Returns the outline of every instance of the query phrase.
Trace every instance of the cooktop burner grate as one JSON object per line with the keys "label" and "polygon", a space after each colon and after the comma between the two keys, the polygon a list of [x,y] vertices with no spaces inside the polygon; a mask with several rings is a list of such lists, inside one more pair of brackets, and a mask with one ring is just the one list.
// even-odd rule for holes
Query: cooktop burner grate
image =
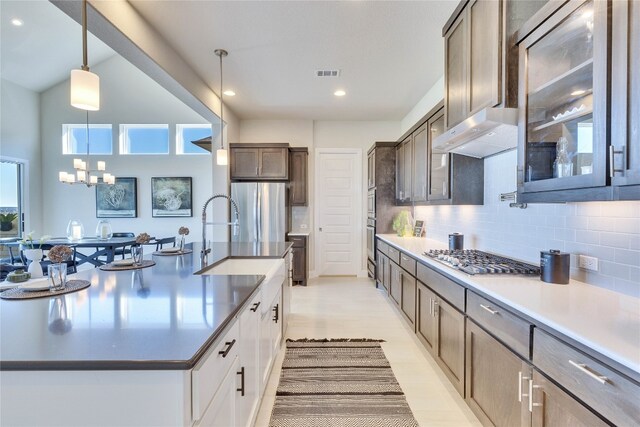
{"label": "cooktop burner grate", "polygon": [[430,250],[424,254],[448,266],[472,275],[477,274],[515,274],[540,275],[540,268],[537,266],[497,255],[477,250]]}

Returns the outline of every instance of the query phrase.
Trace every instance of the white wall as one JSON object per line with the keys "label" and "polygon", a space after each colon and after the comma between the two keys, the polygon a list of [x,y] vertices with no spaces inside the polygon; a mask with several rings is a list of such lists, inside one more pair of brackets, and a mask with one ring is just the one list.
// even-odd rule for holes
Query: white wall
{"label": "white wall", "polygon": [[[366,152],[375,141],[396,140],[400,135],[400,123],[396,121],[324,121],[302,120],[240,120],[239,142],[248,143],[281,142],[287,142],[293,146],[309,147],[309,181],[308,185],[309,197],[309,205],[305,207],[294,207],[292,214],[292,231],[311,231],[309,244],[310,248],[309,261],[312,275],[315,269],[315,240],[314,235],[317,230],[314,220],[315,198],[315,163],[314,154],[316,148],[358,148],[362,150],[363,156],[363,183],[362,206],[366,207],[366,191],[364,187],[366,180]],[[366,230],[362,227],[359,231],[363,248],[363,255],[361,259],[361,270],[366,270]],[[306,230],[301,228],[302,224],[307,226]]]}
{"label": "white wall", "polygon": [[444,74],[427,92],[424,96],[401,121],[401,126],[400,135],[404,134],[407,131],[420,119],[444,98]]}
{"label": "white wall", "polygon": [[[91,68],[101,79],[101,110],[88,115],[91,123],[113,123],[113,156],[91,156],[91,162],[106,160],[108,172],[123,177],[136,177],[138,188],[138,218],[130,219],[110,218],[114,231],[146,232],[157,237],[175,236],[179,227],[186,224],[191,230],[190,240],[197,240],[200,232],[200,208],[213,191],[212,178],[212,156],[175,156],[175,124],[207,123],[204,119],[121,57],[117,56]],[[79,219],[84,225],[86,234],[92,234],[98,221],[95,210],[95,189],[77,185],[71,186],[58,182],[58,170],[71,171],[73,155],[62,155],[61,131],[63,123],[83,123],[85,112],[69,106],[69,80],[41,93],[42,153],[42,187],[44,212],[43,219],[43,230],[50,234],[64,236],[69,219]],[[152,218],[151,207],[151,176],[183,176],[192,177],[193,203],[193,218]],[[169,123],[170,155],[118,155],[119,125],[125,123]],[[216,171],[217,185],[226,190],[226,167]]]}
{"label": "white wall", "polygon": [[40,186],[41,178],[40,129],[39,123],[40,119],[40,107],[39,94],[1,78],[0,83],[1,104],[0,109],[0,156],[14,160],[26,160],[28,164],[28,170],[26,175],[25,214],[27,232],[35,230],[37,235],[42,233],[42,208],[41,199],[42,195]]}

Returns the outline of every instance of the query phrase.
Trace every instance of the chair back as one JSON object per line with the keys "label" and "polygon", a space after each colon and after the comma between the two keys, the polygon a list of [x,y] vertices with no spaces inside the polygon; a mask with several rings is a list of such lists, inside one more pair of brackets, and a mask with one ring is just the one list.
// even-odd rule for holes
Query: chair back
{"label": "chair back", "polygon": [[132,232],[114,232],[112,235],[112,237],[135,237],[135,234]]}
{"label": "chair back", "polygon": [[171,237],[157,239],[156,238],[154,242],[150,242],[156,244],[156,251],[158,251],[164,247],[164,245],[172,244],[173,247],[177,246],[176,245],[176,240],[175,236]]}

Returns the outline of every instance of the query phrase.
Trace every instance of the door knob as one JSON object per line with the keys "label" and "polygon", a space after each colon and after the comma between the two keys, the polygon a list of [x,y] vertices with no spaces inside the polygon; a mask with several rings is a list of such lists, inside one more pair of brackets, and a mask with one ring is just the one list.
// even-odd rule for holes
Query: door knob
{"label": "door knob", "polygon": [[322,231],[322,227],[319,227],[319,231],[321,232]]}

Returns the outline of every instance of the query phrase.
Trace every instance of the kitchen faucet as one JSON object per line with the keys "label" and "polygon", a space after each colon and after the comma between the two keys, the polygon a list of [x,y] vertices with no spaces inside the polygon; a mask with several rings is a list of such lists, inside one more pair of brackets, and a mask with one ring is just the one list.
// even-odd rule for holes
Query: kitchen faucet
{"label": "kitchen faucet", "polygon": [[[236,202],[230,197],[226,195],[222,194],[217,194],[208,199],[205,203],[202,210],[202,238],[201,261],[204,262],[207,255],[211,250],[211,248],[207,248],[206,237],[206,225],[232,225],[232,232],[233,236],[237,236],[239,229],[239,211]],[[235,220],[232,222],[214,223],[216,222],[207,222],[206,209],[210,202],[218,198],[223,198],[228,200],[234,208],[234,212]]]}

